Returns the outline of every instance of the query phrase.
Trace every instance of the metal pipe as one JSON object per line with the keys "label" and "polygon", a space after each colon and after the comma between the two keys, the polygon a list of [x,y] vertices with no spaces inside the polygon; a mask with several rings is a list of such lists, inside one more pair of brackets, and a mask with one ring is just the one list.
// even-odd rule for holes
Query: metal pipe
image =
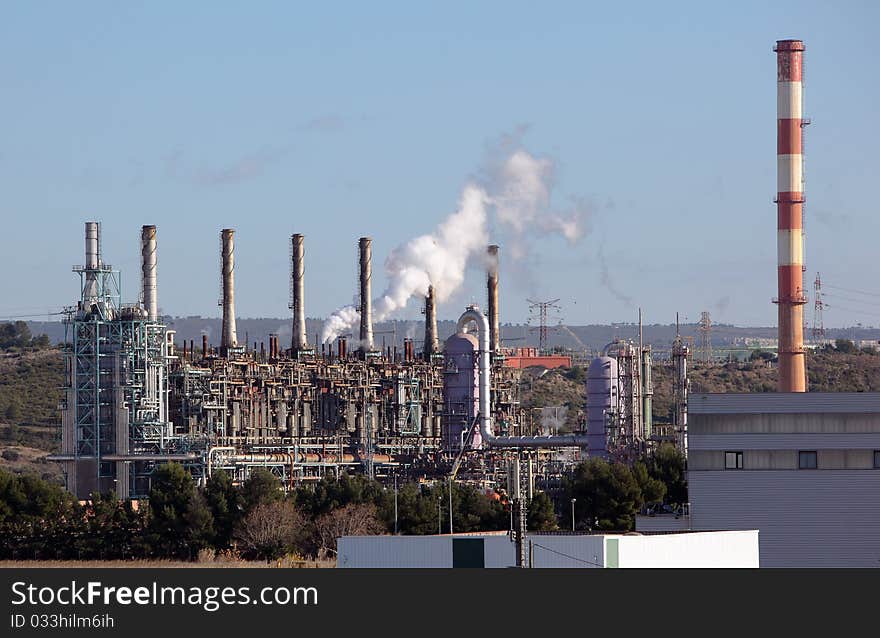
{"label": "metal pipe", "polygon": [[157,286],[157,256],[156,225],[151,225],[142,225],[141,242],[142,274],[142,285],[143,305],[149,321],[156,321],[158,317]]}
{"label": "metal pipe", "polygon": [[471,305],[459,318],[457,331],[466,333],[468,325],[473,321],[477,325],[479,337],[479,352],[478,356],[479,374],[479,425],[482,442],[492,447],[533,448],[571,447],[575,446],[584,447],[588,445],[588,437],[580,435],[563,435],[532,437],[518,436],[498,437],[494,435],[491,419],[491,368],[489,346],[489,322],[477,306]]}
{"label": "metal pipe", "polygon": [[805,355],[803,341],[803,307],[806,302],[803,285],[803,146],[802,142],[804,122],[802,108],[803,54],[805,47],[801,40],[779,40],[774,48],[777,54],[777,172],[778,181],[777,208],[778,299],[778,345],[779,369],[778,388],[780,392],[806,392]]}
{"label": "metal pipe", "polygon": [[360,343],[359,348],[361,352],[373,351],[373,338],[371,304],[371,237],[362,237],[359,242],[360,286]]}
{"label": "metal pipe", "polygon": [[100,259],[99,236],[99,222],[85,222],[85,270],[86,268],[83,296],[84,301],[93,301],[97,300],[98,291],[97,274],[95,271],[99,268]]}
{"label": "metal pipe", "polygon": [[498,253],[499,247],[496,245],[489,245],[487,253],[488,259],[487,285],[488,299],[488,316],[490,335],[490,349],[493,354],[499,352],[500,348],[499,307],[498,287],[499,281],[498,272],[499,258]]}
{"label": "metal pipe", "polygon": [[234,296],[234,229],[222,229],[221,234],[222,248],[221,252],[222,264],[222,312],[221,355],[226,356],[226,348],[237,347],[237,341]]}
{"label": "metal pipe", "polygon": [[293,312],[292,349],[296,351],[308,348],[304,303],[304,235],[294,233],[291,237],[291,302],[290,307]]}
{"label": "metal pipe", "polygon": [[425,327],[424,354],[425,360],[430,361],[432,355],[439,352],[439,345],[437,325],[437,321],[434,286],[430,285],[428,289],[428,293],[425,299]]}

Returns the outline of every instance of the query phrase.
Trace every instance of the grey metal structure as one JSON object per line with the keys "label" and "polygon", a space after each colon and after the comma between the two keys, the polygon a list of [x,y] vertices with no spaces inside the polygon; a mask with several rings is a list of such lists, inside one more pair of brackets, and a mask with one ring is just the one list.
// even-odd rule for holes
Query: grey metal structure
{"label": "grey metal structure", "polygon": [[296,352],[308,349],[308,343],[306,329],[304,301],[304,235],[295,233],[291,238],[291,297],[290,308],[293,312],[292,349]]}
{"label": "grey metal structure", "polygon": [[[88,498],[92,493],[113,491],[122,499],[148,491],[148,476],[154,463],[163,459],[185,460],[190,456],[182,452],[168,416],[167,369],[169,358],[169,334],[164,325],[150,318],[148,310],[140,305],[121,305],[119,273],[101,259],[98,223],[88,222],[86,226],[86,265],[73,267],[81,279],[81,298],[76,307],[67,309],[65,320],[67,351],[67,385],[62,406],[62,451],[50,458],[61,462],[67,488],[79,498]],[[143,256],[142,272],[155,274],[155,227],[150,227]],[[155,278],[146,300],[155,308]]]}
{"label": "grey metal structure", "polygon": [[229,349],[238,347],[236,328],[234,293],[234,271],[235,267],[234,258],[234,229],[222,229],[221,234],[221,299],[219,304],[222,308],[221,353],[225,355]]}
{"label": "grey metal structure", "polygon": [[360,291],[360,301],[359,305],[360,313],[360,339],[359,350],[364,353],[371,351],[374,349],[372,322],[371,289],[371,237],[362,237],[359,241]]}
{"label": "grey metal structure", "polygon": [[692,530],[760,529],[761,566],[773,567],[880,567],[880,509],[876,504],[880,481],[880,393],[798,393],[692,394],[689,401],[688,446],[688,481]]}

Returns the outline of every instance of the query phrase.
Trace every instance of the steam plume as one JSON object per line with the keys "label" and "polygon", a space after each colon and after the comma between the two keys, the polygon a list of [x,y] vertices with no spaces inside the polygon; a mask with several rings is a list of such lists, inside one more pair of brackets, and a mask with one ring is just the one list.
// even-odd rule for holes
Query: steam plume
{"label": "steam plume", "polygon": [[[448,217],[431,233],[417,237],[393,250],[384,265],[389,284],[383,294],[373,301],[374,322],[381,322],[405,305],[412,296],[427,296],[429,285],[435,286],[436,302],[441,303],[448,298],[462,285],[469,260],[485,260],[490,211],[494,212],[495,222],[511,234],[513,244],[520,247],[515,253],[521,255],[526,252],[526,238],[533,234],[558,233],[573,243],[585,233],[585,207],[578,207],[564,215],[549,210],[553,179],[553,165],[549,159],[537,158],[519,148],[490,170],[486,183],[469,182],[463,189],[457,210]],[[321,340],[326,343],[347,332],[359,321],[358,309],[353,305],[346,305],[334,312],[323,325]]]}

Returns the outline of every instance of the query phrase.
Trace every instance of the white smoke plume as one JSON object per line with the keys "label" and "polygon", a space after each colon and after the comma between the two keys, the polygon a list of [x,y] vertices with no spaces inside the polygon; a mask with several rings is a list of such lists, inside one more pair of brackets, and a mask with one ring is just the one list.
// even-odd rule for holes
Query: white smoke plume
{"label": "white smoke plume", "polygon": [[[389,284],[383,294],[373,301],[374,322],[383,321],[396,311],[404,307],[411,297],[427,295],[429,285],[434,285],[437,304],[450,297],[463,283],[467,265],[471,260],[484,261],[488,241],[490,211],[494,211],[495,223],[511,233],[513,249],[511,255],[516,258],[526,253],[526,237],[535,234],[559,233],[573,243],[585,233],[585,213],[578,208],[565,215],[549,210],[553,179],[553,165],[549,159],[536,158],[523,149],[517,149],[491,169],[485,184],[470,182],[463,189],[458,208],[430,234],[419,236],[392,251],[384,265]],[[359,309],[354,305],[347,305],[334,312],[326,321],[322,329],[321,340],[326,343],[351,330],[359,321]]]}

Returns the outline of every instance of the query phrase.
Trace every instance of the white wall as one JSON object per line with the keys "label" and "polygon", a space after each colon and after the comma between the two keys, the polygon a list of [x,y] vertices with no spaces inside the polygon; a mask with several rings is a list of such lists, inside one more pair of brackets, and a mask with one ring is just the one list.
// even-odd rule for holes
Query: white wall
{"label": "white wall", "polygon": [[640,536],[636,535],[624,535],[607,538],[617,538],[619,545],[619,568],[759,568],[759,534],[757,530],[710,532]]}

